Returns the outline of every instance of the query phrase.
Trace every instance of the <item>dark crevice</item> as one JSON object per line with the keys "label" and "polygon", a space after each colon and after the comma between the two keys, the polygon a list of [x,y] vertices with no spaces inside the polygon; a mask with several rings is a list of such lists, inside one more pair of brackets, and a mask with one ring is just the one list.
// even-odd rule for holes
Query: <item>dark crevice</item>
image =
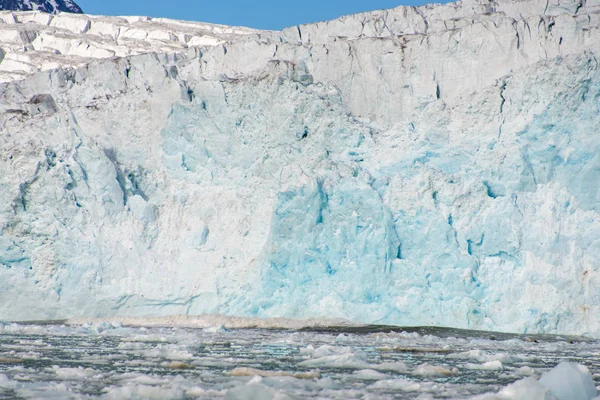
{"label": "dark crevice", "polygon": [[57,155],[54,151],[50,149],[46,149],[44,152],[46,159],[46,169],[47,171],[56,166],[56,159]]}
{"label": "dark crevice", "polygon": [[39,177],[39,172],[42,165],[38,162],[37,166],[32,179],[24,182],[19,185],[19,194],[14,201],[15,203],[13,207],[15,214],[17,213],[19,206],[23,211],[27,211],[28,204],[26,197],[30,188],[32,184],[36,182]]}
{"label": "dark crevice", "polygon": [[402,247],[400,243],[397,248],[397,251],[396,258],[401,260],[403,259],[402,256]]}
{"label": "dark crevice", "polygon": [[458,245],[458,234],[453,224],[454,223],[452,214],[449,214],[447,221],[448,224],[452,230],[454,239],[457,245]]}
{"label": "dark crevice", "polygon": [[129,180],[131,187],[131,191],[132,195],[138,195],[144,199],[146,201],[148,201],[148,197],[140,187],[139,181],[138,178],[138,174],[132,171],[131,171],[127,173],[127,179]]}
{"label": "dark crevice", "polygon": [[500,114],[504,113],[503,112],[503,110],[506,100],[504,96],[504,92],[506,88],[507,84],[506,81],[503,81],[500,87],[500,96],[501,100],[500,109]]}
{"label": "dark crevice", "polygon": [[336,270],[331,266],[329,262],[327,262],[326,265],[326,272],[328,275],[332,275],[336,273]]}
{"label": "dark crevice", "polygon": [[467,239],[467,250],[469,255],[473,255],[474,247],[478,247],[478,248],[482,246],[485,238],[485,234],[482,234],[480,239],[479,242],[475,242],[469,239],[468,241]]}
{"label": "dark crevice", "polygon": [[487,196],[494,199],[498,197],[499,195],[496,193],[495,192],[491,186],[487,181],[484,181],[482,182],[486,189]]}
{"label": "dark crevice", "polygon": [[308,137],[309,131],[307,126],[304,126],[302,132],[298,132],[296,135],[298,140],[302,140]]}
{"label": "dark crevice", "polygon": [[112,163],[115,169],[116,175],[116,179],[120,188],[121,188],[123,195],[123,205],[126,205],[128,197],[126,185],[126,179],[122,171],[116,158],[116,154],[114,149],[104,149],[104,153],[106,156]]}
{"label": "dark crevice", "polygon": [[71,182],[67,183],[68,184],[64,187],[68,190],[72,190],[77,187],[77,184],[73,174],[73,171],[69,168],[67,171],[68,174],[71,179]]}

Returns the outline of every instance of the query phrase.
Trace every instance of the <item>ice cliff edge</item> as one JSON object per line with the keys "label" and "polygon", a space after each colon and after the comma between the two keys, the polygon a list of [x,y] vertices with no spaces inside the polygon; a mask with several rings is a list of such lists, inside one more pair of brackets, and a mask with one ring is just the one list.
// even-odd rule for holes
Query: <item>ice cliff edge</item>
{"label": "ice cliff edge", "polygon": [[600,51],[600,1],[467,1],[442,5],[395,8],[272,32],[166,20],[0,12],[0,74],[5,82],[0,88],[0,320],[216,313],[265,317],[334,317],[363,322],[442,326],[509,331],[600,335],[600,77],[597,57]]}

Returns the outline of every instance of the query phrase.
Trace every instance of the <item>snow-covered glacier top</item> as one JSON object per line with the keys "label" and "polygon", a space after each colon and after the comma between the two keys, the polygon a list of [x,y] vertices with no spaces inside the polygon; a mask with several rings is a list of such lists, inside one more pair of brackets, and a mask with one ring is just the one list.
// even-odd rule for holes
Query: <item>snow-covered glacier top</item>
{"label": "snow-covered glacier top", "polygon": [[223,314],[248,317],[343,318],[357,322],[448,326],[506,331],[600,335],[600,148],[599,1],[553,1],[470,1],[420,7],[400,7],[272,32],[157,19],[11,13],[0,14],[0,68],[4,82],[0,90],[0,320]]}
{"label": "snow-covered glacier top", "polygon": [[216,45],[243,36],[258,32],[249,28],[237,27],[145,17],[110,17],[63,13],[55,15],[37,11],[23,12],[0,11],[0,83],[23,78],[38,71],[83,66],[95,60],[158,52],[163,53],[172,53],[184,51],[192,46]]}

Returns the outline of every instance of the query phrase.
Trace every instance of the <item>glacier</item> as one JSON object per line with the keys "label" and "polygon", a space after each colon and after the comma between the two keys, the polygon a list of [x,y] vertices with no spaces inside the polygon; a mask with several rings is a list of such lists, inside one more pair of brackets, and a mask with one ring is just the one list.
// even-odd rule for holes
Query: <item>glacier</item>
{"label": "glacier", "polygon": [[0,13],[0,168],[0,320],[24,320],[217,314],[267,318],[340,318],[363,323],[440,326],[513,332],[600,335],[600,69],[600,5],[599,1],[467,0],[455,3],[376,11],[274,32],[138,17],[123,18],[29,12]]}

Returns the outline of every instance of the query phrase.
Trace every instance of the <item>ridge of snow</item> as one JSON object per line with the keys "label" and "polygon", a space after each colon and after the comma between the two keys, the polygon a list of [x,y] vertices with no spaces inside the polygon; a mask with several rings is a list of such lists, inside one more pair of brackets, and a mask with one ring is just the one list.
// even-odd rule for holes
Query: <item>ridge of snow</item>
{"label": "ridge of snow", "polygon": [[105,17],[80,14],[66,14],[52,15],[41,12],[0,12],[0,48],[5,55],[0,62],[0,82],[7,82],[17,79],[21,79],[35,72],[58,68],[79,67],[95,60],[155,52],[168,53],[181,52],[192,46],[217,45],[244,36],[260,32],[246,28],[145,17]]}

